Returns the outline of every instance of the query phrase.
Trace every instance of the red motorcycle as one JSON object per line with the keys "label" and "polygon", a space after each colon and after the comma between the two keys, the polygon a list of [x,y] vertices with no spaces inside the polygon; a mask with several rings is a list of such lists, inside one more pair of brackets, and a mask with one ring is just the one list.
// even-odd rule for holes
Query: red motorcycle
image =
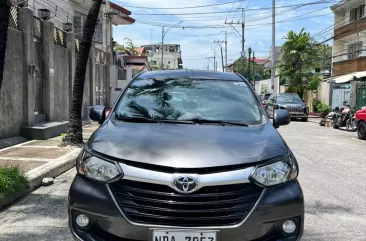
{"label": "red motorcycle", "polygon": [[359,139],[366,140],[366,106],[365,106],[360,109],[362,110],[357,111],[356,114],[356,120],[358,135]]}

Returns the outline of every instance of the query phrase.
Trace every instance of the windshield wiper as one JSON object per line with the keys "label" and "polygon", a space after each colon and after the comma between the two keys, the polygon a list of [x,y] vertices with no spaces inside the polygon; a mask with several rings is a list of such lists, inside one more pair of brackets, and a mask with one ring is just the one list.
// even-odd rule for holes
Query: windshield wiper
{"label": "windshield wiper", "polygon": [[151,119],[144,117],[134,117],[118,116],[117,114],[116,119],[119,120],[127,122],[145,123],[168,123],[185,124],[194,124],[194,122],[190,121],[171,120],[169,119]]}
{"label": "windshield wiper", "polygon": [[145,123],[157,123],[160,121],[156,120],[155,120],[143,117],[134,117],[118,116],[117,114],[116,119],[119,120],[127,122]]}
{"label": "windshield wiper", "polygon": [[199,118],[194,118],[190,119],[186,119],[181,121],[190,121],[197,124],[213,124],[228,125],[232,125],[243,126],[248,127],[249,125],[250,124],[239,122],[235,122],[219,120],[214,120]]}

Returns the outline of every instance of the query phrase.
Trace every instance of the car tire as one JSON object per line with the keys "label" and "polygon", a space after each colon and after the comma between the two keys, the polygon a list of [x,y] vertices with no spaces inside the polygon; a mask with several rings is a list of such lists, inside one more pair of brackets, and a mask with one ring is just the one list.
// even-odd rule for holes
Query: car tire
{"label": "car tire", "polygon": [[359,139],[366,140],[366,123],[364,122],[360,122],[358,126],[358,137]]}

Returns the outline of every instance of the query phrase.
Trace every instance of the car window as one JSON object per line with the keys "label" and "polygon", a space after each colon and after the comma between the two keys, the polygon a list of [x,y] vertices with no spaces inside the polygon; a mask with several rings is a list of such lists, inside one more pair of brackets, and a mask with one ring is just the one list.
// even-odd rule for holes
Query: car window
{"label": "car window", "polygon": [[277,100],[280,102],[298,102],[302,101],[300,97],[295,93],[287,94],[287,93],[285,94],[279,94]]}
{"label": "car window", "polygon": [[251,124],[258,124],[263,122],[263,113],[259,103],[247,83],[243,81],[213,80],[194,80],[190,79],[168,80],[140,79],[134,79],[126,90],[119,101],[115,110],[116,114],[128,117],[143,117],[151,119],[173,119],[178,120],[198,118],[217,120],[244,121]]}

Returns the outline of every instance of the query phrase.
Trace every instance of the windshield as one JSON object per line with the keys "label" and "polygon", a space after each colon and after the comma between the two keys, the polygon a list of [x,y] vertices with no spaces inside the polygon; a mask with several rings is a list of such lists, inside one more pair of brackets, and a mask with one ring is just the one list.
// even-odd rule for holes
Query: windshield
{"label": "windshield", "polygon": [[199,118],[211,120],[236,121],[251,124],[257,124],[262,123],[263,117],[262,112],[248,85],[244,82],[219,80],[195,80],[189,79],[169,80],[135,79],[130,85],[119,101],[117,108],[115,112],[118,117],[142,117],[150,119],[163,120],[185,120],[195,118]]}
{"label": "windshield", "polygon": [[301,98],[296,94],[278,94],[277,99],[278,102],[302,102]]}

